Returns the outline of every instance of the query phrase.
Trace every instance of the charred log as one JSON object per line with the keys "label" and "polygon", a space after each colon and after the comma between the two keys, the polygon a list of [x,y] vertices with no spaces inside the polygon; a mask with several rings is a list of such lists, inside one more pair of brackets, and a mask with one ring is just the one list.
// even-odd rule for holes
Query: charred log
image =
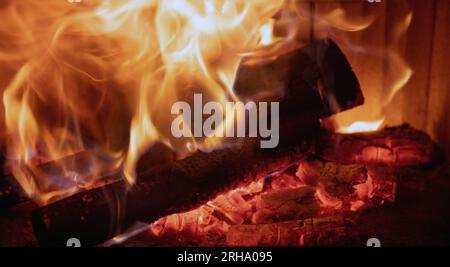
{"label": "charred log", "polygon": [[416,166],[420,165],[424,166],[428,164],[432,161],[434,144],[428,135],[407,125],[400,127],[386,128],[376,132],[352,134],[341,134],[325,132],[318,143],[317,154],[323,158],[332,161],[344,163],[383,164],[387,166],[398,167]]}
{"label": "charred log", "polygon": [[310,159],[301,162],[296,174],[304,183],[310,186],[315,186],[322,185],[326,191],[336,196],[348,195],[353,193],[355,185],[363,183],[367,180],[367,173],[364,165],[356,164],[337,164],[333,162],[328,162],[317,159]]}

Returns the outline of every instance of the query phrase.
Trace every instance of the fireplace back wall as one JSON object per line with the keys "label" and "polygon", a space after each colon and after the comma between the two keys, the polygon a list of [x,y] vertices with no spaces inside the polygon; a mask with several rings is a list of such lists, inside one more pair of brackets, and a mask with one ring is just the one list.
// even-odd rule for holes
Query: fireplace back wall
{"label": "fireplace back wall", "polygon": [[[349,17],[353,18],[374,16],[374,21],[369,27],[361,31],[350,32],[338,31],[336,38],[346,41],[340,44],[353,66],[366,96],[366,105],[353,111],[347,116],[348,121],[354,120],[355,116],[362,120],[376,114],[380,108],[380,98],[385,98],[388,93],[387,87],[391,85],[394,65],[382,54],[388,51],[395,52],[399,57],[404,59],[413,72],[410,79],[381,111],[386,118],[386,125],[396,125],[406,122],[419,129],[427,131],[441,146],[448,154],[450,150],[450,110],[447,100],[450,95],[450,69],[448,65],[450,57],[450,28],[447,24],[450,20],[450,0],[383,0],[379,3],[368,3],[368,1],[338,1],[320,0],[315,2],[317,14],[324,14],[328,10],[340,5]],[[399,36],[399,26],[404,25],[409,13],[413,15],[407,30]],[[356,47],[367,49],[362,53],[356,52]]]}

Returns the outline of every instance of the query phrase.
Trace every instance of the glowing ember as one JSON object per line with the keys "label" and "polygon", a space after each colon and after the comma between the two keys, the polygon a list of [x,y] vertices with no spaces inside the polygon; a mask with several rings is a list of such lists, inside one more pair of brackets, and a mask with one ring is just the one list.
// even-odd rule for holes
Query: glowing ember
{"label": "glowing ember", "polygon": [[[277,245],[290,244],[302,245],[301,240],[292,240],[287,237],[296,232],[295,236],[308,236],[321,229],[325,231],[329,227],[333,229],[341,224],[336,222],[342,220],[338,217],[325,217],[334,216],[343,212],[354,212],[370,206],[377,205],[371,199],[376,195],[382,195],[382,200],[389,200],[393,195],[380,192],[389,187],[389,181],[383,182],[383,178],[377,179],[379,185],[374,185],[374,179],[366,173],[365,168],[357,165],[337,165],[333,163],[320,163],[316,161],[305,160],[300,162],[295,176],[288,170],[273,175],[269,177],[261,178],[247,186],[222,194],[197,209],[184,213],[170,215],[160,219],[152,224],[148,233],[152,238],[166,242],[175,236],[176,242],[182,242],[183,237],[198,245],[204,242],[212,242],[203,245],[219,244],[224,245],[225,235],[228,245],[248,245],[255,246],[270,239],[272,235],[279,236],[267,244]],[[339,190],[338,187],[351,187],[351,191]],[[361,180],[361,170],[364,170],[364,180]],[[287,231],[291,234],[285,236],[280,232]],[[305,182],[314,186],[307,186]]]}
{"label": "glowing ember", "polygon": [[342,208],[343,202],[338,199],[332,196],[324,189],[323,185],[319,185],[316,190],[316,196],[318,200],[319,200],[322,207],[327,207],[335,209],[339,209]]}

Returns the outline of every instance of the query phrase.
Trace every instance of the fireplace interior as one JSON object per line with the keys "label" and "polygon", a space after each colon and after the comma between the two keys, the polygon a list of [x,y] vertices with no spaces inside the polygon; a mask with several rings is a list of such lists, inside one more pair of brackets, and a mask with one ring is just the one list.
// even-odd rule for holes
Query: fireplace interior
{"label": "fireplace interior", "polygon": [[[0,27],[0,87],[2,91],[0,205],[0,246],[66,246],[68,239],[78,238],[83,246],[163,247],[180,246],[208,247],[305,246],[365,246],[370,237],[379,239],[383,246],[441,246],[450,244],[450,144],[449,89],[450,0],[390,0],[374,1],[314,0],[264,0],[262,5],[237,1],[211,7],[204,0],[180,1],[172,6],[162,1],[135,1],[129,6],[113,2],[104,5],[96,1],[31,1],[8,0],[0,5],[0,13],[9,22]],[[235,99],[279,103],[279,145],[270,149],[260,148],[262,137],[230,137],[225,141],[214,137],[182,139],[170,136],[170,105],[178,100],[193,102],[194,92],[212,100]],[[239,13],[243,5],[248,12]]]}

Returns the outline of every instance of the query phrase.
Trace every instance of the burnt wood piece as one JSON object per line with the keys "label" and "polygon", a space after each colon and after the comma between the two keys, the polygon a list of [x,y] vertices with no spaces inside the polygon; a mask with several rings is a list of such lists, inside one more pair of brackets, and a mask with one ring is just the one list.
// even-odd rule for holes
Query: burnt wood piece
{"label": "burnt wood piece", "polygon": [[317,187],[319,184],[323,186],[324,190],[332,194],[337,197],[341,197],[352,194],[355,190],[354,186],[366,182],[367,178],[367,172],[365,166],[360,164],[338,164],[334,162],[327,162],[314,158],[309,159],[301,162],[300,163],[296,173],[297,177],[307,185]]}
{"label": "burnt wood piece", "polygon": [[[301,161],[297,170],[296,174],[306,185],[321,188],[329,195],[341,201],[343,205],[337,210],[342,211],[354,211],[371,207],[381,206],[385,202],[394,202],[397,194],[397,168],[388,167],[383,165],[369,164],[365,165],[361,164],[346,164],[324,161],[315,157],[309,159]],[[337,211],[332,209],[327,211],[332,215]]]}
{"label": "burnt wood piece", "polygon": [[[78,237],[84,245],[95,245],[110,238],[138,220],[151,222],[169,214],[188,210],[196,207],[213,198],[218,194],[235,187],[240,183],[244,183],[295,163],[308,154],[319,129],[319,118],[330,113],[317,86],[320,77],[329,75],[337,78],[327,87],[343,95],[348,91],[348,97],[357,99],[343,103],[346,109],[362,103],[360,88],[355,76],[348,63],[342,56],[338,61],[335,55],[343,54],[330,39],[316,42],[296,51],[288,58],[282,58],[272,62],[273,66],[284,65],[278,60],[288,60],[288,73],[284,96],[275,100],[280,100],[280,145],[274,149],[260,149],[260,139],[250,138],[240,140],[241,144],[236,147],[219,150],[209,153],[198,152],[188,158],[155,168],[148,168],[145,161],[141,159],[137,169],[138,182],[129,191],[125,182],[121,181],[99,188],[77,194],[39,209],[33,213],[33,226],[40,245],[65,245],[68,238]],[[242,92],[245,83],[240,83],[239,79],[235,86],[237,92]],[[326,50],[325,57],[319,57],[313,51]],[[243,65],[237,77],[252,75],[242,73]],[[333,67],[322,69],[324,65],[334,65]],[[338,75],[333,72],[347,70]],[[266,69],[271,64],[259,67]]]}
{"label": "burnt wood piece", "polygon": [[292,220],[305,218],[309,218],[316,214],[320,208],[320,206],[314,195],[316,191],[314,187],[304,186],[306,187],[292,188],[286,188],[275,191],[262,194],[256,198],[256,211],[252,217],[252,223],[257,224],[261,224]]}
{"label": "burnt wood piece", "polygon": [[281,94],[283,103],[280,109],[281,116],[295,115],[299,110],[317,111],[321,117],[327,117],[337,113],[354,107],[363,104],[364,98],[358,80],[349,63],[340,49],[330,38],[313,42],[299,49],[294,50],[280,56],[274,61],[255,62],[251,60],[244,60],[238,71],[234,87],[237,94],[243,99],[251,99],[260,98],[265,101],[272,101]]}
{"label": "burnt wood piece", "polygon": [[340,134],[328,132],[324,133],[318,142],[317,153],[320,157],[330,161],[345,163],[382,164],[393,167],[424,166],[430,164],[433,158],[433,148],[434,144],[428,135],[405,124],[404,126],[385,128],[379,131],[369,133],[347,134]]}

